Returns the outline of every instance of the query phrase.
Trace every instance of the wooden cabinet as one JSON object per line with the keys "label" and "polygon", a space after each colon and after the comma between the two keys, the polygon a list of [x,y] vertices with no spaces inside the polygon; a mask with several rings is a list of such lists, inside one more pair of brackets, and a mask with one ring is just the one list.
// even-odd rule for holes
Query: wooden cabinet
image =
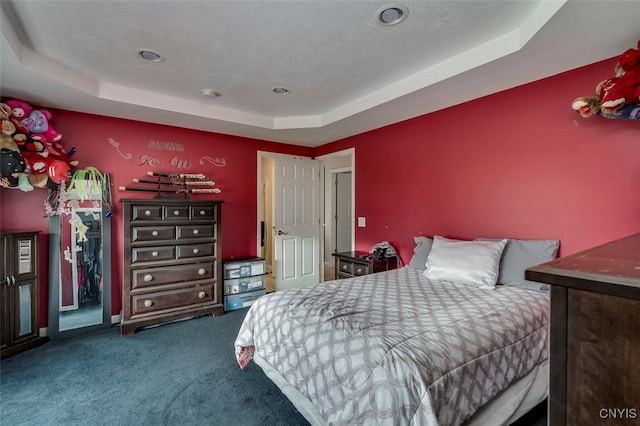
{"label": "wooden cabinet", "polygon": [[640,421],[640,370],[637,365],[640,360],[640,233],[528,269],[524,274],[528,280],[551,284],[550,392],[549,397],[549,425],[637,425]]}
{"label": "wooden cabinet", "polygon": [[38,261],[38,231],[4,233],[0,235],[0,298],[0,358],[3,359],[23,351],[43,344],[47,339],[39,337],[39,284]]}
{"label": "wooden cabinet", "polygon": [[186,199],[156,199],[152,200],[124,199],[122,203],[124,234],[123,315],[121,326],[122,336],[133,334],[137,328],[204,314],[223,315],[223,306],[220,252],[221,236],[221,201],[194,201]]}
{"label": "wooden cabinet", "polygon": [[376,260],[372,259],[371,254],[363,251],[356,251],[352,252],[348,252],[334,253],[336,274],[336,279],[350,278],[355,276],[359,276],[398,268],[397,267],[397,258],[393,257],[385,258],[381,260]]}

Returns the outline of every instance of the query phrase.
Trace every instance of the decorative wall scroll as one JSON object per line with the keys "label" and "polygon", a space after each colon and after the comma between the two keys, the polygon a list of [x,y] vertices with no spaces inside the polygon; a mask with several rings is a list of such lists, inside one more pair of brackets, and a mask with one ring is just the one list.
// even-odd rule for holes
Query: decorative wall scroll
{"label": "decorative wall scroll", "polygon": [[[120,157],[140,167],[165,167],[169,166],[178,170],[187,170],[191,168],[193,164],[187,149],[183,143],[173,141],[150,139],[146,147],[146,151],[135,155],[130,152],[123,152],[121,143],[112,138],[108,138],[108,142],[116,151]],[[227,163],[225,157],[217,157],[203,156],[199,158],[199,165],[211,164],[218,167],[224,167]],[[168,158],[167,152],[172,153]]]}

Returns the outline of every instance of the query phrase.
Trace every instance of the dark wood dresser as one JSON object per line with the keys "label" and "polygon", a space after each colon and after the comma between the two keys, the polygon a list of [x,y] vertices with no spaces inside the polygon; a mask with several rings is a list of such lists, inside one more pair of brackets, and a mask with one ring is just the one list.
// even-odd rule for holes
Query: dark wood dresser
{"label": "dark wood dresser", "polygon": [[137,328],[164,322],[210,313],[217,316],[223,314],[222,265],[220,258],[220,231],[221,201],[194,201],[186,199],[122,199],[124,237],[123,315],[120,330],[123,336],[133,334]]}
{"label": "dark wood dresser", "polygon": [[640,425],[640,233],[528,269],[525,273],[526,279],[551,284],[550,394],[549,399],[549,425]]}
{"label": "dark wood dresser", "polygon": [[359,276],[398,268],[397,267],[397,258],[393,257],[385,258],[381,260],[374,260],[370,253],[362,251],[354,251],[352,252],[342,252],[332,254],[335,258],[336,279],[350,278],[355,276]]}

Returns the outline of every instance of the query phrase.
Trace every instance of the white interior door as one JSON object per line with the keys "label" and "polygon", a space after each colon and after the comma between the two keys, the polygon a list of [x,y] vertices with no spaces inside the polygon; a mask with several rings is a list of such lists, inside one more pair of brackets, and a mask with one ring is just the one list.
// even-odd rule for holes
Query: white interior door
{"label": "white interior door", "polygon": [[340,172],[335,174],[336,183],[335,184],[335,218],[334,222],[335,226],[335,248],[336,252],[352,251],[351,242],[352,229],[351,198],[351,172]]}
{"label": "white interior door", "polygon": [[298,157],[284,157],[276,156],[275,160],[274,175],[274,239],[275,245],[274,272],[276,291],[292,288],[320,283],[319,258],[320,243],[319,200],[320,184],[319,161]]}

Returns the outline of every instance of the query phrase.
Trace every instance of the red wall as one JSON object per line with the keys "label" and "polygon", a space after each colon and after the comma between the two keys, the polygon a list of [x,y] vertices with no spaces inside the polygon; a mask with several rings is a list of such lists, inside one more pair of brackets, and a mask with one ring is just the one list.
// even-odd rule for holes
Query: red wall
{"label": "red wall", "polygon": [[598,81],[611,76],[616,59],[611,59],[457,106],[323,146],[313,152],[317,156],[355,146],[355,215],[366,217],[366,228],[356,228],[356,247],[367,251],[376,241],[388,240],[397,248],[406,262],[412,257],[413,235],[442,235],[459,238],[500,237],[560,239],[562,256],[640,231],[640,121],[610,120],[600,117],[584,119],[570,108],[571,101],[578,96],[591,96]]}
{"label": "red wall", "polygon": [[[75,146],[82,167],[90,165],[111,173],[113,186],[130,185],[132,178],[142,178],[148,170],[168,172],[193,171],[210,176],[224,192],[214,198],[223,199],[223,256],[255,255],[257,150],[299,155],[321,155],[355,146],[356,182],[355,215],[367,217],[367,228],[356,228],[356,248],[366,250],[377,241],[390,240],[406,262],[411,258],[414,235],[442,235],[461,238],[489,237],[560,238],[562,254],[569,254],[640,230],[640,122],[599,118],[583,119],[569,107],[574,97],[591,95],[597,82],[611,76],[616,59],[612,59],[384,128],[312,149],[171,127],[70,112],[53,110],[52,124],[62,135],[65,147]],[[41,327],[47,324],[47,222],[42,204],[47,191],[39,188],[30,193],[0,189],[0,229],[42,229],[41,242]],[[139,192],[120,192],[114,188],[112,311],[117,315],[121,309],[122,228],[117,202],[121,197],[136,198],[152,195]],[[150,150],[149,140],[171,141],[185,146],[184,152]],[[202,156],[226,159],[224,168],[198,162]],[[180,169],[170,164],[173,157],[190,161],[190,169]],[[147,153],[162,164],[140,164]],[[109,138],[118,143],[119,152]]]}
{"label": "red wall", "polygon": [[[93,166],[100,170],[111,173],[113,206],[112,227],[112,314],[119,314],[121,307],[122,269],[122,223],[118,205],[121,198],[152,198],[154,193],[118,191],[119,186],[144,186],[132,183],[132,178],[145,178],[147,171],[170,173],[201,173],[216,182],[222,193],[198,197],[224,200],[222,211],[223,257],[256,255],[257,169],[257,151],[265,151],[304,156],[312,156],[311,148],[276,143],[107,117],[50,109],[52,116],[51,124],[63,136],[61,143],[68,149],[76,147],[74,158],[80,161],[79,167]],[[42,230],[40,267],[41,275],[41,309],[40,326],[47,326],[48,270],[48,224],[43,204],[47,194],[47,189],[37,188],[30,193],[5,189],[0,190],[0,230],[29,229]],[[150,140],[172,142],[183,151],[160,150],[150,147]],[[224,166],[218,167],[204,157],[224,159]]]}

